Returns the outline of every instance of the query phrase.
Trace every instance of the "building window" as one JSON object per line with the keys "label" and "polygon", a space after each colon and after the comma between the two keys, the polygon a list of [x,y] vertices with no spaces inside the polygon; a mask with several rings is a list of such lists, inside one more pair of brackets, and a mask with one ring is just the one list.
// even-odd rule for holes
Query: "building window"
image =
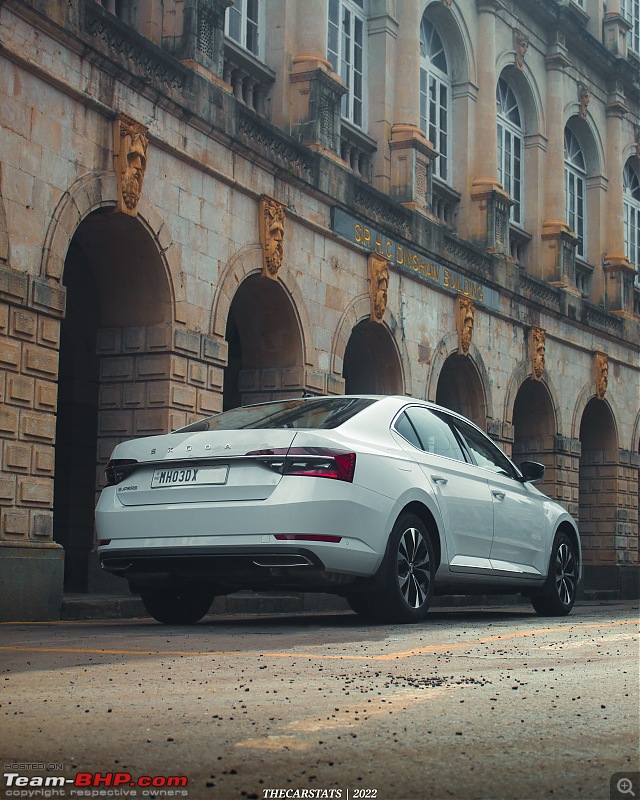
{"label": "building window", "polygon": [[261,57],[261,45],[259,33],[260,24],[259,20],[260,6],[259,0],[236,0],[235,4],[227,9],[225,24],[225,33],[239,45],[257,57]]}
{"label": "building window", "polygon": [[570,229],[578,238],[576,253],[580,258],[585,258],[586,250],[586,232],[585,223],[586,215],[585,211],[586,167],[584,157],[577,138],[569,128],[565,128],[564,144],[565,168],[565,188],[566,220]]}
{"label": "building window", "polygon": [[448,183],[450,179],[449,170],[450,137],[449,132],[451,85],[446,55],[442,41],[435,27],[425,16],[422,20],[420,33],[420,125],[427,138],[435,147],[439,155],[434,164],[434,175]]}
{"label": "building window", "polygon": [[640,0],[622,0],[621,7],[622,13],[625,19],[631,23],[632,27],[628,34],[629,38],[628,42],[628,46],[637,53],[640,53]]}
{"label": "building window", "polygon": [[365,43],[366,25],[365,0],[329,0],[328,37],[328,57],[333,69],[349,89],[342,99],[342,116],[359,128],[365,129],[365,109],[364,78],[366,66],[366,47]]}
{"label": "building window", "polygon": [[[630,263],[637,271],[640,266],[640,180],[636,171],[628,162],[624,169],[623,183],[624,191],[624,229],[625,253]],[[640,285],[640,275],[636,274],[635,279],[636,285]]]}
{"label": "building window", "polygon": [[500,77],[496,91],[498,124],[497,128],[498,136],[498,163],[499,179],[504,189],[515,203],[510,209],[510,220],[518,225],[523,225],[522,190],[522,174],[523,133],[519,106],[515,94],[509,85],[504,79]]}

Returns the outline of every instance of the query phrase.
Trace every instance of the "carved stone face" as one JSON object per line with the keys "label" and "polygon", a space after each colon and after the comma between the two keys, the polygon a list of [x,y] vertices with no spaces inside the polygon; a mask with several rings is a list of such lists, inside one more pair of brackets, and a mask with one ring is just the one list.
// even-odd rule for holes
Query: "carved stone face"
{"label": "carved stone face", "polygon": [[475,308],[473,302],[467,298],[459,298],[459,317],[458,322],[459,344],[459,354],[468,355],[473,336],[474,318]]}
{"label": "carved stone face", "polygon": [[265,231],[265,241],[264,245],[266,269],[271,276],[275,276],[282,265],[284,249],[283,241],[284,237],[284,208],[279,204],[273,203],[271,204],[265,204],[264,219]]}
{"label": "carved stone face", "polygon": [[603,399],[608,387],[608,356],[605,354],[597,353],[595,357],[596,387],[597,395],[598,399]]}
{"label": "carved stone face", "polygon": [[368,262],[369,280],[369,291],[371,303],[371,320],[377,322],[382,322],[388,303],[388,292],[390,276],[387,260],[373,254],[369,258]]}
{"label": "carved stone face", "polygon": [[388,303],[388,292],[389,272],[386,266],[380,274],[374,300],[374,315],[378,320],[382,320]]}
{"label": "carved stone face", "polygon": [[535,379],[540,380],[544,372],[545,368],[546,335],[544,330],[536,328],[532,332],[532,345],[531,349],[532,369],[533,375]]}
{"label": "carved stone face", "polygon": [[515,54],[516,64],[519,69],[523,69],[525,57],[529,46],[529,41],[527,37],[519,31],[515,35]]}
{"label": "carved stone face", "polygon": [[127,152],[125,166],[122,178],[122,195],[124,203],[128,209],[132,210],[136,207],[140,199],[146,165],[146,137],[139,133],[135,133],[131,138],[131,143]]}

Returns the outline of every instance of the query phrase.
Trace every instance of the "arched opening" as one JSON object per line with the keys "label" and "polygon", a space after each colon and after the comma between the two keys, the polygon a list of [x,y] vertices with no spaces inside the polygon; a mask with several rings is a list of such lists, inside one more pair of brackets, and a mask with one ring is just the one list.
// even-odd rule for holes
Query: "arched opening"
{"label": "arched opening", "polygon": [[469,357],[455,353],[449,356],[445,362],[438,379],[436,395],[436,403],[450,409],[467,417],[484,430],[487,424],[485,391],[478,372],[473,362]]}
{"label": "arched opening", "polygon": [[345,380],[345,393],[350,394],[402,394],[404,390],[401,364],[397,349],[389,331],[386,326],[367,320],[362,320],[353,328],[345,351],[343,365],[343,376]]}
{"label": "arched opening", "polygon": [[[579,524],[584,551],[584,563],[616,566],[615,537],[617,517],[617,494],[616,489],[619,459],[616,429],[612,413],[607,403],[594,397],[587,404],[583,412],[580,429],[581,454],[579,472]],[[585,574],[587,584],[589,576]]]}
{"label": "arched opening", "polygon": [[[135,366],[133,352],[144,355],[144,334],[128,336],[121,330],[141,332],[146,326],[171,320],[171,296],[163,265],[151,237],[136,219],[102,210],[91,214],[80,224],[70,244],[65,262],[63,282],[67,290],[66,314],[61,326],[54,490],[54,539],[65,548],[65,591],[85,592],[89,588],[90,554],[94,545],[94,512],[97,488],[102,478],[97,462],[104,462],[117,442],[135,434],[134,414],[145,407],[144,382]],[[106,330],[110,329],[111,348],[98,345]],[[132,354],[126,357],[127,338]]]}
{"label": "arched opening", "polygon": [[563,499],[561,483],[556,483],[560,470],[556,475],[555,464],[555,442],[556,424],[552,400],[546,385],[541,381],[528,379],[520,387],[516,397],[513,413],[514,436],[513,449],[513,459],[517,465],[523,460],[538,461],[546,466],[544,479],[537,485],[540,490],[552,497]]}
{"label": "arched opening", "polygon": [[294,308],[280,283],[257,275],[252,275],[242,282],[232,300],[226,327],[226,339],[228,346],[228,365],[224,373],[223,410],[243,405],[291,396],[299,396],[304,386],[303,363],[303,344],[298,321]]}

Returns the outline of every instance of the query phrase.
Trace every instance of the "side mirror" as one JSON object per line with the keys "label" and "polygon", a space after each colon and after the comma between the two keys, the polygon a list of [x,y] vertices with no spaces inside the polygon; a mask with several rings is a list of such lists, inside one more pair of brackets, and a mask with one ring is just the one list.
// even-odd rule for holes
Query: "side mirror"
{"label": "side mirror", "polygon": [[535,482],[541,480],[543,477],[545,469],[544,465],[540,463],[532,461],[525,461],[520,464],[520,470],[522,474],[521,482]]}

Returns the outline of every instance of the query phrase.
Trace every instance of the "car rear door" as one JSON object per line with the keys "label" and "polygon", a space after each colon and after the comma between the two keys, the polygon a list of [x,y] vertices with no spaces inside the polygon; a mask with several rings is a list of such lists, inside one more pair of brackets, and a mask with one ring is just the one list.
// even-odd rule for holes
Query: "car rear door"
{"label": "car rear door", "polygon": [[451,428],[443,418],[425,406],[409,406],[395,422],[395,429],[406,441],[405,448],[411,447],[412,454],[432,486],[439,503],[446,527],[445,538],[450,568],[455,571],[473,571],[491,569],[489,560],[493,533],[493,503],[485,472],[474,465],[465,461],[464,453]]}

